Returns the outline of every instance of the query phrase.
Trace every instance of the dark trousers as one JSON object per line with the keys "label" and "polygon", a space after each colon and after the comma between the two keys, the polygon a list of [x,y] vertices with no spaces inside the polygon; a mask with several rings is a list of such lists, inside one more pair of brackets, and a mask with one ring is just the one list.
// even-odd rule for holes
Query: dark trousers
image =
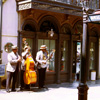
{"label": "dark trousers", "polygon": [[20,79],[21,84],[21,88],[24,88],[25,86],[23,76],[24,78],[24,72],[26,71],[22,70],[21,71],[21,79],[20,77],[21,81]]}
{"label": "dark trousers", "polygon": [[41,88],[44,86],[45,78],[46,68],[42,68],[38,69],[39,80],[38,78],[39,87]]}
{"label": "dark trousers", "polygon": [[11,81],[12,79],[12,90],[15,90],[16,81],[17,81],[18,70],[14,71],[16,72],[11,72],[7,71],[7,75],[6,84],[6,90],[8,91],[10,87]]}

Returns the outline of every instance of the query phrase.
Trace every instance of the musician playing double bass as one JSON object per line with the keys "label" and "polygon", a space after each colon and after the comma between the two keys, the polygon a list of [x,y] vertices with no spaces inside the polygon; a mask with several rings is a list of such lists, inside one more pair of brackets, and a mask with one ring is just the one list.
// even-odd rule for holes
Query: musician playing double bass
{"label": "musician playing double bass", "polygon": [[[48,53],[46,49],[47,49],[46,45],[41,45],[40,50],[41,51],[38,51],[36,56],[36,60],[38,63],[37,69],[38,71],[39,80],[38,85],[39,85],[39,89],[44,88],[48,88],[44,86],[45,77],[46,71],[46,67],[47,69],[48,64],[45,63],[47,63],[46,60],[48,57]],[[51,56],[52,56],[52,55],[51,54]]]}
{"label": "musician playing double bass", "polygon": [[24,79],[24,77],[23,79],[26,68],[25,62],[28,56],[31,56],[30,49],[32,49],[28,46],[25,46],[24,48],[24,52],[22,52],[22,60],[21,73],[21,90],[25,89],[30,90],[30,84],[25,84]]}

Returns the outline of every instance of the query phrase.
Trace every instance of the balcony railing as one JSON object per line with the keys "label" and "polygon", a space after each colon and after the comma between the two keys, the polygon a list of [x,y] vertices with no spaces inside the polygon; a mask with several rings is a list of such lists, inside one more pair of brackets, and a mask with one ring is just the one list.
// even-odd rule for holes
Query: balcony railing
{"label": "balcony railing", "polygon": [[[84,5],[86,5],[89,7],[89,9],[99,9],[99,0],[89,0],[89,1],[87,0],[49,0],[49,1],[53,1],[67,4],[72,5],[73,5],[77,6],[82,7],[83,4],[82,3],[84,3]],[[88,6],[87,3],[87,1],[88,1]],[[83,1],[84,2],[82,2],[82,1]]]}

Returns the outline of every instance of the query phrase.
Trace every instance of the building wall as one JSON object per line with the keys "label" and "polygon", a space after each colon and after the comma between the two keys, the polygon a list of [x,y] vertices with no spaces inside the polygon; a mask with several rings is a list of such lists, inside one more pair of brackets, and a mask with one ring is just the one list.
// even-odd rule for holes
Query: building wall
{"label": "building wall", "polygon": [[77,21],[83,20],[82,19],[82,17],[70,15],[65,14],[61,13],[59,13],[55,12],[57,13],[48,11],[33,9],[34,10],[27,9],[29,10],[25,10],[18,12],[19,14],[18,13],[19,18],[18,21],[19,19],[18,23],[18,27],[19,25],[18,30],[22,30],[22,26],[25,21],[29,19],[30,19],[34,20],[39,26],[39,22],[44,18],[42,17],[48,16],[46,15],[52,16],[56,18],[58,22],[56,23],[59,23],[60,27],[64,24],[68,23],[69,24],[73,27]]}
{"label": "building wall", "polygon": [[17,34],[18,26],[18,14],[16,10],[16,1],[14,0],[7,0],[3,5],[2,20],[2,51],[3,49],[2,58],[2,62],[3,64],[7,64],[7,54],[4,49],[5,44],[9,42],[10,42],[15,45],[17,45],[17,40],[18,32]]}
{"label": "building wall", "polygon": [[99,40],[99,79],[100,77],[100,38]]}
{"label": "building wall", "polygon": [[[3,3],[2,12],[2,39],[1,48],[3,52],[2,55],[2,64],[5,64],[6,66],[7,62],[7,54],[9,53],[5,52],[4,47],[7,43],[12,43],[13,45],[17,45],[17,40],[18,32],[17,34],[18,26],[18,14],[16,10],[16,1],[14,0],[7,0]],[[1,78],[1,88],[5,88],[6,80],[6,70],[5,72],[5,76]]]}

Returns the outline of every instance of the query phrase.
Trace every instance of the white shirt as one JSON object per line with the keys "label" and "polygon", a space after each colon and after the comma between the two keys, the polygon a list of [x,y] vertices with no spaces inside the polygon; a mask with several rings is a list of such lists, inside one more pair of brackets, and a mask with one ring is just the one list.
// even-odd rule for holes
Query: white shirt
{"label": "white shirt", "polygon": [[[48,64],[47,63],[47,59],[46,61],[47,57],[47,53],[44,54],[43,51],[38,51],[36,57],[36,61],[40,63],[40,65],[42,68],[46,68]],[[43,64],[44,61],[46,64]],[[44,56],[45,54],[45,58],[44,60]]]}
{"label": "white shirt", "polygon": [[15,72],[18,62],[19,58],[18,52],[16,55],[14,52],[12,52],[8,54],[7,59],[8,57],[8,62],[6,70],[11,72]]}

